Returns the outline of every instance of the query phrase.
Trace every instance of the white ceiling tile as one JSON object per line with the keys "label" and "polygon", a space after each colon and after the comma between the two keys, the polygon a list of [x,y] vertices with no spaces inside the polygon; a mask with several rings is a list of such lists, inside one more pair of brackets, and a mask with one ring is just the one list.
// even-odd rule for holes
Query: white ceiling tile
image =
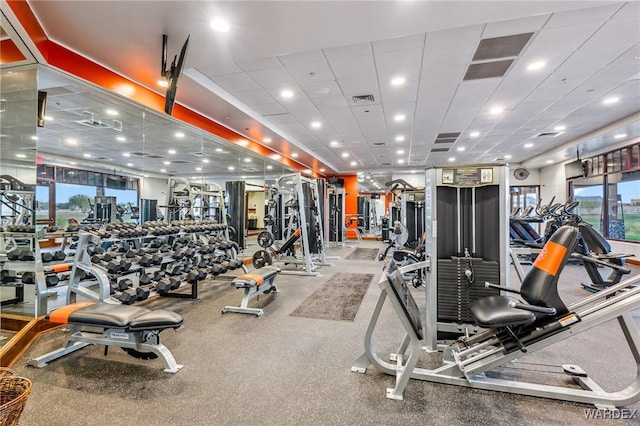
{"label": "white ceiling tile", "polygon": [[511,20],[488,23],[485,28],[482,34],[482,39],[498,37],[539,31],[543,27],[550,17],[550,14],[542,14],[540,15],[532,16]]}
{"label": "white ceiling tile", "polygon": [[474,39],[472,40],[457,40],[457,41],[445,44],[435,44],[429,45],[424,49],[423,60],[424,65],[432,64],[436,67],[464,64],[466,71],[466,66],[471,62],[479,41]]}
{"label": "white ceiling tile", "polygon": [[545,28],[570,27],[589,22],[602,23],[607,20],[617,12],[621,8],[620,4],[612,4],[603,6],[574,10],[558,12],[554,13],[544,27]]}
{"label": "white ceiling tile", "polygon": [[253,80],[243,73],[236,73],[232,74],[221,75],[213,78],[213,81],[222,87],[229,92],[242,91],[254,89],[258,89],[259,87]]}
{"label": "white ceiling tile", "polygon": [[323,96],[321,97],[313,98],[313,102],[318,109],[324,113],[324,110],[330,109],[343,108],[349,106],[343,96]]}
{"label": "white ceiling tile", "polygon": [[615,14],[612,19],[615,20],[625,19],[626,20],[633,20],[637,21],[640,14],[640,2],[634,1],[629,1],[622,7],[620,11]]}
{"label": "white ceiling tile", "polygon": [[431,45],[448,44],[453,44],[458,43],[463,40],[473,40],[477,42],[480,38],[484,29],[484,25],[474,25],[472,26],[461,27],[444,30],[429,32],[426,35],[425,45],[428,47]]}
{"label": "white ceiling tile", "polygon": [[310,62],[288,66],[285,68],[301,86],[308,84],[313,84],[314,82],[327,81],[332,81],[336,79],[331,69],[326,61],[322,60],[323,61]]}
{"label": "white ceiling tile", "polygon": [[256,90],[238,91],[234,91],[233,95],[242,102],[247,105],[265,104],[273,102],[273,98],[265,91],[261,89]]}
{"label": "white ceiling tile", "polygon": [[379,99],[378,80],[376,75],[365,76],[339,79],[338,83],[348,101],[350,101],[352,96],[373,94],[376,99]]}
{"label": "white ceiling tile", "polygon": [[307,94],[307,96],[314,99],[330,97],[342,97],[342,91],[336,81],[317,81],[319,82],[308,83],[310,84],[301,85],[302,90]]}
{"label": "white ceiling tile", "polygon": [[415,48],[420,48],[424,47],[425,37],[425,33],[414,35],[401,37],[397,37],[389,39],[376,41],[373,42],[373,49],[376,54],[386,52]]}
{"label": "white ceiling tile", "polygon": [[290,89],[296,86],[295,82],[291,76],[288,73],[284,67],[280,67],[276,68],[273,68],[248,72],[247,74],[259,85],[264,88],[269,89],[277,88],[282,89],[286,88]]}
{"label": "white ceiling tile", "polygon": [[297,118],[293,116],[290,114],[283,114],[281,115],[273,116],[269,117],[269,121],[281,125],[292,123],[296,123],[298,122]]}
{"label": "white ceiling tile", "polygon": [[488,95],[494,92],[498,86],[502,82],[502,78],[493,78],[481,79],[462,81],[459,85],[456,92],[456,97],[477,96],[484,95]]}
{"label": "white ceiling tile", "polygon": [[637,20],[616,20],[607,22],[587,43],[589,47],[600,46],[610,46],[621,45],[627,47],[639,41],[640,39],[640,27]]}
{"label": "white ceiling tile", "polygon": [[376,70],[373,57],[372,55],[368,55],[364,56],[358,56],[342,57],[329,60],[330,66],[338,80],[360,77],[361,76],[376,76]]}
{"label": "white ceiling tile", "polygon": [[243,70],[247,72],[250,71],[262,70],[272,68],[276,68],[281,67],[281,64],[276,57],[265,57],[267,58],[262,58],[236,62],[236,65]]}
{"label": "white ceiling tile", "polygon": [[382,86],[381,91],[381,98],[383,102],[388,103],[394,103],[415,102],[418,92],[418,81],[408,81],[404,86],[398,87]]}
{"label": "white ceiling tile", "polygon": [[326,60],[321,50],[313,50],[304,52],[281,55],[277,57],[284,66],[288,67],[295,66],[312,62],[322,61]]}
{"label": "white ceiling tile", "polygon": [[251,105],[251,109],[264,116],[268,116],[276,114],[286,114],[287,111],[278,103],[273,102],[271,103],[262,104],[256,105]]}
{"label": "white ceiling tile", "polygon": [[286,110],[292,114],[296,115],[299,113],[309,113],[309,112],[313,113],[318,114],[318,110],[311,100],[307,99],[292,99],[286,103],[282,103]]}
{"label": "white ceiling tile", "polygon": [[289,86],[285,88],[293,92],[293,97],[289,98],[282,98],[281,93],[283,89],[282,87],[270,88],[266,89],[267,92],[272,98],[286,106],[287,102],[294,99],[303,99],[308,98],[302,89],[297,86]]}
{"label": "white ceiling tile", "polygon": [[375,65],[379,74],[382,79],[391,78],[396,75],[403,75],[413,71],[420,70],[422,63],[423,48],[412,48],[403,50],[380,53],[375,55]]}
{"label": "white ceiling tile", "polygon": [[335,59],[352,57],[355,56],[372,55],[371,43],[362,43],[358,44],[340,47],[322,49],[326,57],[330,62]]}

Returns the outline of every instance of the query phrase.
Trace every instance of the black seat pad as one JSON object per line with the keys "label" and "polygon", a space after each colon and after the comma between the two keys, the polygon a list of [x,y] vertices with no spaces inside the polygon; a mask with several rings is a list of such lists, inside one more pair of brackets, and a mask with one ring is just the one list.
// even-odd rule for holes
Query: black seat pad
{"label": "black seat pad", "polygon": [[133,330],[154,329],[167,328],[171,327],[176,328],[182,324],[183,320],[180,315],[170,311],[164,310],[156,310],[152,311],[146,308],[128,305],[118,305],[103,303],[97,303],[93,305],[79,309],[70,314],[68,322],[72,324],[98,326],[108,328],[128,328]]}
{"label": "black seat pad", "polygon": [[533,312],[528,311],[516,308],[509,307],[509,302],[513,299],[503,296],[492,296],[479,299],[473,302],[469,305],[469,309],[477,324],[483,327],[494,328],[510,326],[530,324],[534,322],[536,318]]}

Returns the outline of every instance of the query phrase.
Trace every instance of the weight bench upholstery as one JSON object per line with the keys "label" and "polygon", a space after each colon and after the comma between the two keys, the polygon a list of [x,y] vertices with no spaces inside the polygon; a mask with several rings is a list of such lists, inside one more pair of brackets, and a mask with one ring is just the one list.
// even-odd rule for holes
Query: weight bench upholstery
{"label": "weight bench upholstery", "polygon": [[264,283],[269,281],[281,272],[281,268],[273,266],[265,266],[249,273],[241,275],[233,279],[232,284],[234,286],[237,288],[247,288],[258,287]]}
{"label": "weight bench upholstery", "polygon": [[79,302],[58,309],[50,313],[46,318],[51,322],[63,324],[70,324],[111,328],[122,328],[133,331],[146,330],[159,330],[169,328],[179,328],[183,323],[183,318],[177,313],[163,309],[153,310],[141,307],[128,305],[119,305],[91,302]]}

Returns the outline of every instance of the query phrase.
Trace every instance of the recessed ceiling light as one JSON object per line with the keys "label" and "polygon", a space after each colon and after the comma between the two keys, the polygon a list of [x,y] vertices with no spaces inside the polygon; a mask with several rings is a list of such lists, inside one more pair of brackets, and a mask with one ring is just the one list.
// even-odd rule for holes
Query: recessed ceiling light
{"label": "recessed ceiling light", "polygon": [[67,138],[66,141],[68,145],[77,145],[78,143],[77,139],[73,138]]}
{"label": "recessed ceiling light", "polygon": [[361,183],[365,181],[364,180],[363,178],[358,178],[357,181]]}
{"label": "recessed ceiling light", "polygon": [[505,159],[510,159],[512,156],[509,154],[505,155],[504,156]]}
{"label": "recessed ceiling light", "polygon": [[163,161],[163,164],[168,165],[172,164],[169,162],[171,161]]}
{"label": "recessed ceiling light", "polygon": [[404,150],[400,149],[401,150],[397,150],[397,153],[398,155],[402,155],[406,152]]}
{"label": "recessed ceiling light", "polygon": [[161,172],[164,173],[166,172],[166,169],[160,169]]}
{"label": "recessed ceiling light", "polygon": [[223,152],[223,149],[221,148],[216,148],[215,151],[218,152]]}
{"label": "recessed ceiling light", "polygon": [[527,70],[532,71],[542,69],[546,64],[546,62],[544,61],[538,61],[530,63],[527,67]]}
{"label": "recessed ceiling light", "polygon": [[281,155],[279,154],[275,154],[271,155],[271,158],[275,160],[279,160],[281,157]]}
{"label": "recessed ceiling light", "polygon": [[271,140],[273,139],[267,137],[263,138],[263,142],[265,143],[269,143],[273,141]]}
{"label": "recessed ceiling light", "polygon": [[455,161],[455,157],[450,157],[449,156],[448,161],[451,162]]}
{"label": "recessed ceiling light", "polygon": [[202,169],[202,167],[196,167],[195,171],[196,170],[197,171],[201,171]]}
{"label": "recessed ceiling light", "polygon": [[91,154],[87,153],[85,153],[84,152],[83,157],[87,158],[91,158]]}
{"label": "recessed ceiling light", "polygon": [[460,152],[462,152],[466,150],[466,148],[462,146],[461,147],[457,147],[457,151]]}
{"label": "recessed ceiling light", "polygon": [[133,163],[127,163],[128,168],[129,167],[133,167]]}
{"label": "recessed ceiling light", "polygon": [[24,154],[16,154],[16,157],[19,158],[25,158],[28,157]]}
{"label": "recessed ceiling light", "polygon": [[247,177],[247,175],[242,175],[241,177],[242,179],[246,179]]}
{"label": "recessed ceiling light", "polygon": [[144,178],[148,178],[150,176],[146,174],[143,175]]}
{"label": "recessed ceiling light", "polygon": [[495,106],[497,107],[492,107],[489,112],[494,115],[495,115],[499,114],[503,112],[503,107],[499,106]]}
{"label": "recessed ceiling light", "polygon": [[339,142],[335,140],[332,140],[330,143],[331,146],[338,146],[339,144]]}
{"label": "recessed ceiling light", "polygon": [[564,125],[558,125],[554,127],[554,131],[562,131],[566,130],[566,126]]}
{"label": "recessed ceiling light", "polygon": [[168,154],[176,154],[176,150],[174,149],[169,149],[168,152]]}
{"label": "recessed ceiling light", "polygon": [[555,161],[551,160],[546,160],[547,165],[548,164],[551,164]]}
{"label": "recessed ceiling light", "polygon": [[295,152],[291,154],[291,157],[296,158],[298,157],[298,153],[295,153]]}
{"label": "recessed ceiling light", "polygon": [[405,120],[406,118],[407,117],[403,114],[398,114],[394,116],[394,121],[399,122],[401,122]]}
{"label": "recessed ceiling light", "polygon": [[473,138],[475,138],[479,136],[480,134],[481,133],[477,131],[473,131],[469,133],[469,136]]}
{"label": "recessed ceiling light", "polygon": [[322,125],[322,123],[318,121],[314,121],[310,123],[311,127],[314,128],[320,128]]}
{"label": "recessed ceiling light", "polygon": [[397,86],[403,85],[406,81],[405,77],[399,76],[392,79],[391,82],[392,85]]}
{"label": "recessed ceiling light", "polygon": [[531,148],[535,145],[532,143],[527,143],[523,146],[526,148]]}
{"label": "recessed ceiling light", "polygon": [[243,160],[246,162],[251,162],[252,160],[252,159],[248,157]]}
{"label": "recessed ceiling light", "polygon": [[157,83],[160,87],[164,87],[165,88],[169,86],[169,84],[168,80],[164,79],[160,79],[162,80],[158,80]]}
{"label": "recessed ceiling light", "polygon": [[267,168],[269,170],[273,169],[273,166],[271,165],[267,165],[266,169]]}
{"label": "recessed ceiling light", "polygon": [[321,172],[325,172],[325,169],[324,168],[320,168],[319,171]]}
{"label": "recessed ceiling light", "polygon": [[31,140],[38,140],[38,137],[34,135],[32,137],[31,135]]}
{"label": "recessed ceiling light", "polygon": [[126,140],[127,139],[123,136],[118,136],[117,135],[116,140],[120,142],[125,142]]}
{"label": "recessed ceiling light", "polygon": [[351,161],[350,164],[352,166],[356,166],[357,164],[357,162],[355,161]]}
{"label": "recessed ceiling light", "polygon": [[117,116],[119,114],[118,111],[117,111],[113,109],[108,109],[105,111],[107,115],[113,116]]}
{"label": "recessed ceiling light", "polygon": [[625,133],[619,133],[621,134],[617,134],[613,137],[616,139],[621,139],[627,137],[627,134]]}
{"label": "recessed ceiling light", "polygon": [[229,165],[228,170],[232,171],[236,169],[235,168],[234,166],[230,166]]}
{"label": "recessed ceiling light", "polygon": [[310,169],[306,169],[302,172],[306,174],[311,174],[312,172],[312,170]]}
{"label": "recessed ceiling light", "polygon": [[282,90],[280,94],[282,98],[292,98],[294,95],[293,91],[286,89],[284,90]]}
{"label": "recessed ceiling light", "polygon": [[348,152],[344,152],[341,154],[342,158],[347,158],[349,157],[349,153]]}
{"label": "recessed ceiling light", "polygon": [[185,136],[186,135],[182,132],[176,132],[175,135],[176,138],[184,138]]}
{"label": "recessed ceiling light", "polygon": [[619,98],[617,97],[611,97],[603,100],[603,104],[611,104],[615,103],[619,101]]}
{"label": "recessed ceiling light", "polygon": [[48,115],[45,115],[44,117],[45,121],[54,121],[52,117]]}
{"label": "recessed ceiling light", "polygon": [[230,24],[229,24],[228,20],[222,17],[215,17],[211,22],[210,24],[212,29],[218,32],[228,32],[230,28]]}
{"label": "recessed ceiling light", "polygon": [[69,164],[71,165],[75,165],[78,163],[76,162],[70,161]]}
{"label": "recessed ceiling light", "polygon": [[131,154],[127,152],[123,152],[122,155],[125,157],[130,157]]}
{"label": "recessed ceiling light", "polygon": [[405,141],[405,136],[401,135],[399,135],[395,137],[395,141],[397,142],[401,142]]}
{"label": "recessed ceiling light", "polygon": [[404,159],[398,159],[397,162],[399,164],[404,164]]}
{"label": "recessed ceiling light", "polygon": [[210,161],[209,159],[205,158],[201,161],[204,163],[209,163]]}
{"label": "recessed ceiling light", "polygon": [[238,144],[244,147],[248,146],[249,143],[248,140],[244,139],[241,139],[237,141]]}

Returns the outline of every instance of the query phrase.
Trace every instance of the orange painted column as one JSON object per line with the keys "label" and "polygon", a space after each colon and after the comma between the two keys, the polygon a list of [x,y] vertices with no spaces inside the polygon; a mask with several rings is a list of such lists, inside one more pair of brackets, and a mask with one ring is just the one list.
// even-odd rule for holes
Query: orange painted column
{"label": "orange painted column", "polygon": [[[358,207],[357,198],[359,193],[358,188],[357,176],[341,176],[344,178],[345,200],[345,224],[348,223],[350,217],[357,215],[358,211]],[[357,228],[357,221],[354,220],[349,228]]]}

